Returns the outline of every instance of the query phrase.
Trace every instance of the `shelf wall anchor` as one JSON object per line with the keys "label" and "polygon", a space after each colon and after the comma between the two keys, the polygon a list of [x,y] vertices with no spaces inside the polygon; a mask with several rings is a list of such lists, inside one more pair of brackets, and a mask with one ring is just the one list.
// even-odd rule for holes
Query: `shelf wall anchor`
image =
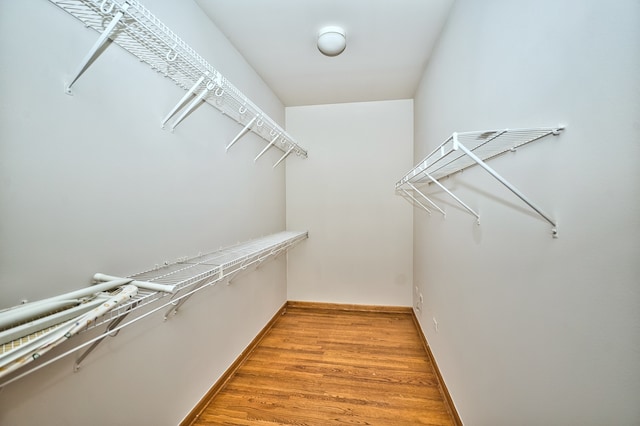
{"label": "shelf wall anchor", "polygon": [[[100,54],[102,48],[117,25],[122,18],[129,7],[129,3],[123,3],[120,10],[116,13],[114,17],[101,34],[98,39],[84,58],[71,81],[65,88],[65,92],[70,95],[72,94],[71,87],[79,78]],[[112,3],[110,8],[105,11],[104,7],[105,3],[103,1],[102,6],[103,12],[109,13],[113,10],[115,3]]]}
{"label": "shelf wall anchor", "polygon": [[92,343],[76,360],[73,367],[73,372],[78,372],[80,369],[80,365],[86,358],[92,352],[109,336],[114,337],[119,333],[119,329],[112,334],[108,334],[120,324],[127,316],[130,312],[135,306],[134,303],[130,308],[128,312],[116,318],[110,322],[106,328],[105,332],[102,337]]}

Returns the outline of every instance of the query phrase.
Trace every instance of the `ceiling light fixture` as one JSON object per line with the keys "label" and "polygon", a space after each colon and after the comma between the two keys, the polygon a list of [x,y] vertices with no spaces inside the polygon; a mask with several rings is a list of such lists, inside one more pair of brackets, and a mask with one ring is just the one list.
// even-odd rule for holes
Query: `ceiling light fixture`
{"label": "ceiling light fixture", "polygon": [[324,55],[332,57],[340,54],[346,49],[346,38],[344,29],[336,26],[323,27],[319,32],[317,44],[318,48]]}

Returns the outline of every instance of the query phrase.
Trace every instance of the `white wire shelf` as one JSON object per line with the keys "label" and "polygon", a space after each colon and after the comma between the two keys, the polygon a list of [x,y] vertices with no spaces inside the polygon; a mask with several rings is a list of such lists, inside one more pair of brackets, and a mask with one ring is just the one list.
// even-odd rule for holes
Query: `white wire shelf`
{"label": "white wire shelf", "polygon": [[[0,339],[14,330],[26,328],[23,335],[0,341],[0,377],[9,377],[0,388],[85,347],[90,347],[76,359],[74,369],[78,369],[80,364],[93,349],[106,337],[160,310],[166,310],[164,316],[165,320],[176,314],[179,308],[195,293],[220,281],[230,282],[241,273],[252,270],[264,262],[275,258],[309,236],[306,232],[289,232],[285,231],[197,256],[184,258],[126,278],[113,277],[96,274],[94,280],[101,283],[95,285],[96,290],[89,288],[48,299],[47,303],[51,306],[57,302],[48,302],[54,299],[61,300],[63,304],[69,299],[77,299],[76,293],[83,292],[93,297],[83,298],[82,302],[63,307],[55,306],[48,312],[23,318],[19,323],[11,323],[11,319],[22,307],[20,306],[0,311],[0,324],[9,324],[0,328]],[[45,345],[38,343],[49,336],[59,333],[57,344],[65,340],[65,329],[78,322],[78,314],[70,311],[76,310],[82,313],[103,304],[115,296],[124,288],[138,286],[157,286],[167,291],[138,287],[135,294],[129,295],[100,316],[91,319],[89,324],[81,328],[80,333],[87,331],[108,323],[105,332],[85,342],[80,342],[62,354],[30,368],[30,362],[38,358],[54,345],[45,341]],[[155,302],[154,307],[126,322],[122,322],[130,313],[143,312],[142,308]],[[42,301],[28,304],[27,309],[32,311],[43,305]],[[100,286],[113,288],[107,291],[99,290]],[[38,329],[32,324],[44,324]]]}
{"label": "white wire shelf", "polygon": [[517,196],[543,218],[552,225],[552,236],[557,237],[557,222],[543,211],[519,190],[486,164],[486,161],[508,152],[514,151],[518,148],[551,135],[559,135],[564,126],[557,127],[522,129],[508,129],[454,133],[399,180],[396,184],[396,190],[405,196],[419,207],[431,214],[431,209],[424,204],[429,205],[445,215],[445,211],[441,208],[418,187],[424,184],[434,184],[447,193],[479,220],[479,214],[442,184],[441,180],[475,165],[479,165]]}
{"label": "white wire shelf", "polygon": [[307,151],[296,143],[288,133],[250,100],[238,89],[156,17],[136,0],[49,0],[101,34],[97,41],[85,57],[65,89],[70,95],[72,86],[100,54],[109,39],[129,52],[156,71],[173,80],[177,85],[187,91],[162,122],[163,127],[169,123],[172,131],[186,116],[203,102],[208,103],[243,126],[237,137],[227,145],[227,150],[245,134],[252,131],[270,143],[259,155],[256,160],[268,149],[272,147],[280,149],[284,154],[273,167],[277,166],[291,153],[307,158]]}

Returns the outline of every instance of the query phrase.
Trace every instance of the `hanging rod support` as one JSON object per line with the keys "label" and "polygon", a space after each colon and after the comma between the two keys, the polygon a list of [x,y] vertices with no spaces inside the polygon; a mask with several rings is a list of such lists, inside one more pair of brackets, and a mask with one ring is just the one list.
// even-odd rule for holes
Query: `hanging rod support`
{"label": "hanging rod support", "polygon": [[126,2],[122,4],[121,9],[116,13],[111,21],[107,26],[98,39],[84,58],[70,83],[66,86],[65,91],[67,94],[72,95],[71,87],[79,78],[95,59],[99,56],[101,48],[105,45],[109,37],[130,6]]}
{"label": "hanging rod support", "polygon": [[530,207],[549,223],[552,225],[552,236],[557,239],[557,225],[555,221],[546,214],[520,191],[516,187],[511,184],[483,161],[470,150],[467,148],[457,140],[457,134],[454,134],[454,144],[490,174]]}
{"label": "hanging rod support", "polygon": [[251,130],[251,126],[255,123],[258,117],[259,116],[255,116],[254,118],[250,120],[238,134],[226,147],[226,151],[227,151],[242,137]]}
{"label": "hanging rod support", "polygon": [[199,78],[196,82],[187,92],[167,115],[161,123],[161,127],[163,128],[169,119],[175,115],[175,114],[185,103],[195,92],[196,90],[204,80],[208,72]]}

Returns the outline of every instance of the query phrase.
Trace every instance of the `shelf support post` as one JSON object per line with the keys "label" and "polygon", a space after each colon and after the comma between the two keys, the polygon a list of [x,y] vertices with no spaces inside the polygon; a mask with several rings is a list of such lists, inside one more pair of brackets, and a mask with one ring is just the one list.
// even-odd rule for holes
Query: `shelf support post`
{"label": "shelf support post", "polygon": [[242,137],[251,130],[251,127],[257,119],[258,117],[257,115],[252,119],[250,120],[238,134],[226,147],[226,151],[227,151]]}
{"label": "shelf support post", "polygon": [[70,95],[72,94],[71,87],[79,78],[90,65],[100,54],[100,50],[105,44],[111,34],[130,6],[128,3],[123,3],[120,10],[116,13],[114,17],[101,34],[98,39],[84,58],[71,81],[65,88],[65,92]]}
{"label": "shelf support post", "polygon": [[465,203],[458,197],[454,194],[447,188],[429,174],[425,172],[423,172],[431,181],[437,185],[446,192],[459,203],[469,212],[476,217],[476,218],[479,225],[480,219],[479,214]]}
{"label": "shelf support post", "polygon": [[415,202],[422,208],[423,208],[430,216],[432,212],[422,203],[406,190],[404,188],[400,188],[401,191],[409,197]]}
{"label": "shelf support post", "polygon": [[248,265],[245,264],[249,260],[249,256],[247,254],[242,260],[237,268],[231,272],[225,274],[227,285],[231,285],[233,280],[242,272],[246,270]]}
{"label": "shelf support post", "polygon": [[178,124],[183,121],[186,116],[195,109],[208,93],[214,89],[215,85],[213,81],[209,81],[204,89],[185,109],[182,113],[171,126],[171,131],[173,131]]}
{"label": "shelf support post", "polygon": [[267,152],[267,150],[273,146],[280,136],[279,132],[262,151],[254,158],[254,162],[257,162],[258,159]]}
{"label": "shelf support post", "polygon": [[454,133],[454,144],[491,175],[519,198],[549,223],[552,225],[552,236],[557,239],[557,225],[555,221],[546,214],[520,191],[516,187],[511,184],[483,161],[476,155],[457,140],[457,135]]}
{"label": "shelf support post", "polygon": [[205,79],[206,75],[202,75],[196,82],[187,92],[167,115],[161,123],[161,127],[163,128],[169,119],[174,116],[176,112],[180,109],[189,98],[194,94],[196,90]]}
{"label": "shelf support post", "polygon": [[285,153],[273,166],[273,168],[277,167],[282,161],[286,159],[288,155],[292,152],[295,147],[295,146],[293,143],[291,146]]}
{"label": "shelf support post", "polygon": [[419,194],[426,200],[435,208],[439,211],[446,217],[446,213],[430,199],[423,193],[410,182],[406,183],[415,191]]}

